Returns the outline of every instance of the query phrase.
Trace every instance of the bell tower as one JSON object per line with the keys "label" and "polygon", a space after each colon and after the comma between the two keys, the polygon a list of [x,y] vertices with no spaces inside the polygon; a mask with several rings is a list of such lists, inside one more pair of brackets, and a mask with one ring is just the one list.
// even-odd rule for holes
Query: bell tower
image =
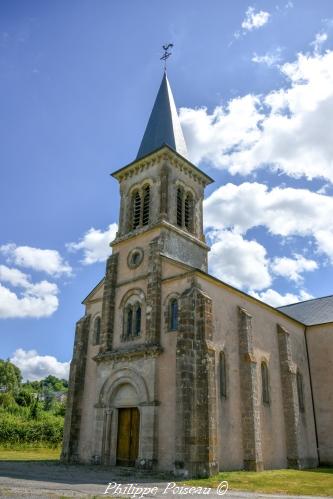
{"label": "bell tower", "polygon": [[118,235],[112,245],[114,249],[123,240],[132,238],[156,228],[163,234],[163,246],[162,250],[165,255],[207,272],[207,253],[209,249],[205,242],[203,230],[203,206],[204,188],[213,180],[189,161],[187,149],[169,82],[165,72],[135,161],[115,172],[111,175],[119,181],[121,198]]}

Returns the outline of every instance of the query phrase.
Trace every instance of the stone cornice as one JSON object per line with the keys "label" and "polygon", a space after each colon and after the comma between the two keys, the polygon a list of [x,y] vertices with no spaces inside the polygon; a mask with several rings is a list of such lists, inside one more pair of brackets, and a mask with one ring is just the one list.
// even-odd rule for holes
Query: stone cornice
{"label": "stone cornice", "polygon": [[157,357],[163,352],[163,348],[159,345],[154,345],[139,344],[135,345],[128,346],[114,350],[99,353],[93,358],[96,362],[111,361],[109,360],[124,361],[132,360],[135,358]]}
{"label": "stone cornice", "polygon": [[213,179],[167,145],[165,145],[148,155],[133,162],[118,170],[111,174],[115,178],[121,183],[124,180],[146,169],[160,161],[168,160],[172,165],[179,169],[204,186],[208,185],[213,182]]}
{"label": "stone cornice", "polygon": [[207,244],[191,234],[184,230],[173,225],[165,220],[161,220],[161,221],[155,224],[149,225],[132,231],[122,236],[118,237],[110,243],[110,246],[113,247],[119,244],[132,238],[138,238],[139,235],[145,234],[151,231],[164,228],[172,231],[176,233],[189,240],[198,246],[208,251],[211,249]]}

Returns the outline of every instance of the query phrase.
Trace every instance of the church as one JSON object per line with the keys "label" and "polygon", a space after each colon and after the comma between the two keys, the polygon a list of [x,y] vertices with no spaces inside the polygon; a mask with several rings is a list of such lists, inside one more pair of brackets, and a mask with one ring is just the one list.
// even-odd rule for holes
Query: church
{"label": "church", "polygon": [[282,468],[304,468],[333,463],[333,297],[319,298],[276,309],[208,274],[208,248],[203,231],[203,203],[205,187],[214,181],[207,174],[189,161],[187,149],[167,75],[163,74],[162,81],[135,161],[112,173],[120,188],[119,228],[106,264],[105,276],[83,301],[86,313],[76,324],[74,349],[71,364],[62,456],[64,463],[85,463],[108,466],[130,466],[143,469],[171,472],[180,477],[206,477],[223,470],[255,470]]}

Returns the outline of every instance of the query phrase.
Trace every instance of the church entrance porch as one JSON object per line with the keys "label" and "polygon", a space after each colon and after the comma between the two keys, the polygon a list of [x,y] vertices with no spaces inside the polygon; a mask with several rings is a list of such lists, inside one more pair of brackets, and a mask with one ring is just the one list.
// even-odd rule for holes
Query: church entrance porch
{"label": "church entrance porch", "polygon": [[120,408],[118,411],[118,423],[117,446],[116,464],[122,466],[134,466],[138,457],[139,441],[140,413],[136,407],[131,408]]}

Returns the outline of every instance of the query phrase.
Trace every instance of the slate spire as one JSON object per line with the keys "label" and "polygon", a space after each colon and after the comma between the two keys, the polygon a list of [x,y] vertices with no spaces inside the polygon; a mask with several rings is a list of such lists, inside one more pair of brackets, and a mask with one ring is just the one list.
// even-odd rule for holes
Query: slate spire
{"label": "slate spire", "polygon": [[150,117],[137,155],[137,160],[166,144],[175,150],[184,157],[188,157],[187,149],[179,118],[170,86],[166,73],[165,71],[163,77]]}

